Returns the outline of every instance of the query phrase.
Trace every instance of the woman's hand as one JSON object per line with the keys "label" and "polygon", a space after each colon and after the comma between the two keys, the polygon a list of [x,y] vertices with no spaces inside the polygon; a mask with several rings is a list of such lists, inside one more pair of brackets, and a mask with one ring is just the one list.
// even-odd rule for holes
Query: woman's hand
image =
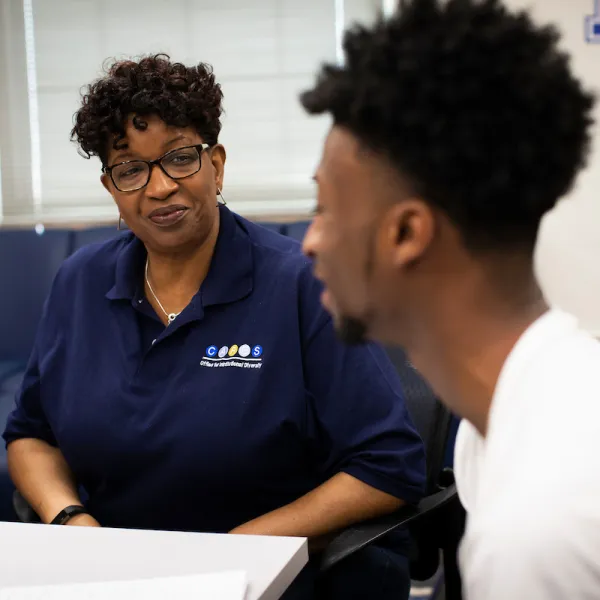
{"label": "woman's hand", "polygon": [[[260,521],[252,521],[241,525],[230,531],[229,534],[240,535],[275,535],[274,530],[262,525]],[[318,553],[325,549],[335,537],[337,533],[336,531],[318,536],[308,537],[308,550],[310,554]],[[299,534],[291,537],[305,537]]]}
{"label": "woman's hand", "polygon": [[102,527],[95,518],[88,514],[77,514],[67,521],[65,525],[70,526],[98,527]]}

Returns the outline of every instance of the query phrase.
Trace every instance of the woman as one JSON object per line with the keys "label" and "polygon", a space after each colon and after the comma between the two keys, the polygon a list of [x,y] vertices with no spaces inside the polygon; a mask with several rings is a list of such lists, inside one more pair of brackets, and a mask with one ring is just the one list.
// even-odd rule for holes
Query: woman
{"label": "woman", "polygon": [[[158,56],[115,63],[105,77],[88,86],[72,134],[84,153],[100,157],[103,181],[130,232],[104,244],[85,247],[65,262],[54,282],[15,410],[6,426],[9,468],[16,486],[44,521],[75,525],[306,536],[312,543],[355,522],[387,513],[419,498],[424,482],[423,448],[406,412],[396,374],[379,347],[345,348],[335,338],[331,321],[320,305],[320,289],[296,243],[242,219],[217,202],[223,183],[226,153],[219,140],[222,93],[209,67],[203,64],[188,68]],[[401,548],[384,556],[366,556],[362,583],[373,590],[385,580],[408,588],[406,561]],[[359,585],[340,567],[327,585],[350,598]],[[312,586],[310,568],[295,586]],[[84,506],[77,487],[85,489],[88,499]],[[387,580],[377,570],[387,568]]]}

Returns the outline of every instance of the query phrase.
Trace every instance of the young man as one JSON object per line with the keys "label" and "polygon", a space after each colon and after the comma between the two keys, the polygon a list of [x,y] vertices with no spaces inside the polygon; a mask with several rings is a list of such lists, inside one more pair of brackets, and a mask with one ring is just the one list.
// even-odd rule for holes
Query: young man
{"label": "young man", "polygon": [[571,73],[568,57],[558,49],[558,33],[551,27],[536,27],[526,13],[511,13],[496,0],[411,0],[398,16],[369,28],[357,27],[345,35],[345,65],[324,67],[314,88],[302,95],[302,103],[310,114],[331,113],[333,121],[316,175],[318,198],[317,213],[303,244],[325,286],[322,302],[335,316],[340,335],[350,343],[372,338],[404,345],[414,366],[427,378],[450,409],[465,418],[457,467],[460,489],[470,516],[459,556],[468,600],[536,600],[600,598],[600,344],[580,330],[572,317],[547,305],[534,276],[533,253],[541,217],[570,189],[589,152],[594,100]]}

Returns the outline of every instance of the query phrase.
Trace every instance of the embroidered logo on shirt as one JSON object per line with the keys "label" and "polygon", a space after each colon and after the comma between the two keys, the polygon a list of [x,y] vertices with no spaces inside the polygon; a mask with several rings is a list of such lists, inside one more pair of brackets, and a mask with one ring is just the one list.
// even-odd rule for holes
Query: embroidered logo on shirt
{"label": "embroidered logo on shirt", "polygon": [[251,369],[260,369],[262,366],[262,358],[263,350],[262,346],[258,345],[251,346],[247,344],[238,345],[234,344],[230,346],[225,345],[219,348],[217,345],[211,345],[206,348],[205,353],[200,362],[200,367],[217,368],[233,367]]}

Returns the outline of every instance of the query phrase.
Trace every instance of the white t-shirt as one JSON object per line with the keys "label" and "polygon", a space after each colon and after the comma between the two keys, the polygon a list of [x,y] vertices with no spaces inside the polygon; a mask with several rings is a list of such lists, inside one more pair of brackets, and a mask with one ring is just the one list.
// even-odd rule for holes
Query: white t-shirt
{"label": "white t-shirt", "polygon": [[461,545],[459,559],[466,600],[583,600],[600,599],[600,343],[577,327],[575,318],[557,310],[551,310],[531,325],[517,343],[504,364],[493,397],[485,440],[468,422],[461,422],[455,446],[455,473],[459,495],[468,513],[466,532]]}

